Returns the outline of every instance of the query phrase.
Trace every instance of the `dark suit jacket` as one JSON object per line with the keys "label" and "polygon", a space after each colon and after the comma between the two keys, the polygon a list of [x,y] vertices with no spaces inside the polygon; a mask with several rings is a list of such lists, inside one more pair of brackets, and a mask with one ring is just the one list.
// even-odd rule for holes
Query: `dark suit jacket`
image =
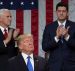
{"label": "dark suit jacket", "polygon": [[[24,60],[21,54],[19,54],[19,55],[15,57],[10,59],[9,62],[8,71],[28,71],[28,69]],[[34,71],[47,71],[45,70],[46,66],[46,60],[44,58],[40,57],[35,57],[34,55]]]}
{"label": "dark suit jacket", "polygon": [[67,42],[64,38],[63,41],[63,43],[61,43],[60,39],[58,43],[57,44],[54,38],[56,36],[56,32],[58,25],[57,21],[54,22],[46,26],[44,31],[42,43],[42,48],[46,53],[48,51],[50,54],[48,67],[49,69],[47,70],[52,71],[61,71],[59,70],[63,69],[63,71],[75,71],[75,23],[68,20],[67,20],[66,24],[65,28],[66,27],[70,26],[69,31],[70,37],[68,41]]}
{"label": "dark suit jacket", "polygon": [[[7,65],[6,66],[8,58],[15,56],[16,52],[15,46],[15,42],[13,38],[12,38],[10,42],[6,45],[8,47],[5,47],[4,42],[3,44],[4,37],[2,32],[0,28],[0,70],[3,71],[7,70],[3,67],[6,67]],[[9,30],[11,29],[10,27]],[[14,29],[13,30],[14,32]],[[4,70],[4,69],[5,69],[6,70]]]}

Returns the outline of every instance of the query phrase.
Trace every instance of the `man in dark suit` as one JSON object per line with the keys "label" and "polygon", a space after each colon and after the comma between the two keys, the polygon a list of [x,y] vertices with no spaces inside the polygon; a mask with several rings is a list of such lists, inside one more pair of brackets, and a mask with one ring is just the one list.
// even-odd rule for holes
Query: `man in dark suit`
{"label": "man in dark suit", "polygon": [[20,52],[18,55],[10,59],[9,60],[9,64],[8,68],[9,70],[8,71],[31,71],[31,69],[29,70],[28,65],[27,67],[28,63],[28,57],[30,57],[31,67],[32,67],[32,71],[47,71],[46,68],[46,60],[43,58],[39,56],[34,56],[33,54],[34,50],[33,37],[31,34],[23,34],[25,35],[20,35],[17,40],[18,41],[18,45]]}
{"label": "man in dark suit", "polygon": [[9,27],[11,23],[11,19],[12,20],[10,11],[7,9],[0,9],[0,70],[2,71],[6,71],[5,67],[7,66],[6,63],[7,65],[7,60],[12,57],[16,55],[15,41],[15,39],[19,33],[19,29],[14,29]]}
{"label": "man in dark suit", "polygon": [[56,21],[46,26],[44,31],[42,43],[42,48],[45,52],[49,52],[50,54],[48,64],[49,62],[48,66],[48,70],[51,71],[75,71],[75,23],[67,19],[68,15],[68,5],[62,2],[59,2],[56,7],[56,9],[57,17],[58,17]]}

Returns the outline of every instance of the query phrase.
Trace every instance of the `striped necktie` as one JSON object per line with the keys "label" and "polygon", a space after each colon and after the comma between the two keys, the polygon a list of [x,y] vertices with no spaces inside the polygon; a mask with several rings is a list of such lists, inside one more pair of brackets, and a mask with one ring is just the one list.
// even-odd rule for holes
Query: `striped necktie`
{"label": "striped necktie", "polygon": [[6,39],[8,35],[7,30],[8,29],[4,29],[4,33],[3,36],[4,34],[4,39]]}

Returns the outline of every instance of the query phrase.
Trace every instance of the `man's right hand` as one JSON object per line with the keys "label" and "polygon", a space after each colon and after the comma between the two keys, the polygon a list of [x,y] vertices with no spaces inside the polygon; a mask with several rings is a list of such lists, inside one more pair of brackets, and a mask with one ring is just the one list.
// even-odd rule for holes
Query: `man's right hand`
{"label": "man's right hand", "polygon": [[62,35],[63,31],[63,27],[58,26],[56,32],[56,37],[59,39]]}

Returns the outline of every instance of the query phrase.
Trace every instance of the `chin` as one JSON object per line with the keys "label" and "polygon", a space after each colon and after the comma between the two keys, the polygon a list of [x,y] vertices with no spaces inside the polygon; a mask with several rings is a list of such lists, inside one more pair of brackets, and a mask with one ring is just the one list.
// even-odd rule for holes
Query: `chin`
{"label": "chin", "polygon": [[59,21],[65,21],[65,19],[59,19]]}

